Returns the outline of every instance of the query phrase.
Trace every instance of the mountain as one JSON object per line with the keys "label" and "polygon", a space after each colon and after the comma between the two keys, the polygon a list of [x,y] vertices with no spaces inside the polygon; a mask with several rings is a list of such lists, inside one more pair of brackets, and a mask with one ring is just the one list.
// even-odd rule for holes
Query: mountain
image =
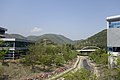
{"label": "mountain", "polygon": [[77,48],[81,48],[85,46],[95,46],[106,49],[107,47],[107,29],[103,30],[92,36],[84,40],[81,40],[75,41],[75,45]]}
{"label": "mountain", "polygon": [[19,34],[5,34],[6,39],[7,38],[11,38],[24,39],[34,41],[40,41],[44,39],[50,40],[55,43],[60,44],[71,44],[74,42],[68,38],[66,38],[66,37],[62,35],[52,34],[46,34],[39,36],[31,36],[25,37]]}
{"label": "mountain", "polygon": [[107,45],[107,30],[105,30],[107,29],[103,30],[100,32],[99,32],[96,34],[84,40],[80,40],[72,41],[71,39],[64,37],[66,36],[55,34],[46,34],[39,36],[31,36],[25,37],[21,35],[17,34],[6,34],[6,37],[11,38],[25,39],[33,41],[39,41],[45,39],[50,40],[55,43],[60,44],[74,44],[76,48],[81,48],[85,46],[98,46],[98,47],[106,49]]}
{"label": "mountain", "polygon": [[27,39],[29,40],[36,41],[46,39],[50,40],[58,44],[72,44],[74,42],[68,38],[64,37],[63,35],[51,34],[43,34],[45,35],[37,36],[28,36]]}
{"label": "mountain", "polygon": [[5,37],[8,38],[12,38],[23,39],[27,39],[27,38],[19,34],[5,34]]}

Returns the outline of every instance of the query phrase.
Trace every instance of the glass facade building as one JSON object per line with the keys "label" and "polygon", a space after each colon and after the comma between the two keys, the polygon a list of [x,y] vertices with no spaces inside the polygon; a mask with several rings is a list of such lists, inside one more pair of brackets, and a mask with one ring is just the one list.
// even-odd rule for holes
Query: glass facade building
{"label": "glass facade building", "polygon": [[0,38],[4,38],[5,36],[4,37],[5,31],[7,31],[7,29],[0,27]]}
{"label": "glass facade building", "polygon": [[119,55],[120,57],[120,15],[116,15],[118,16],[111,16],[106,18],[107,22],[107,42],[108,54],[110,54],[108,61],[109,60],[110,67],[115,67],[116,63],[117,65],[116,60]]}
{"label": "glass facade building", "polygon": [[22,39],[12,38],[8,38],[4,36],[4,37],[2,36],[6,34],[5,33],[6,29],[2,28],[0,28],[1,29],[0,32],[1,30],[0,34],[2,35],[0,38],[0,40],[5,41],[1,44],[0,45],[0,50],[8,50],[8,53],[4,55],[6,59],[12,59],[12,60],[20,58],[22,56],[26,55],[28,50],[28,46],[33,43],[34,42],[32,42],[28,40]]}
{"label": "glass facade building", "polygon": [[107,22],[108,26],[107,33],[107,43],[108,51],[111,52],[120,52],[120,33],[119,35],[120,31],[120,16],[110,16],[112,17],[107,17]]}
{"label": "glass facade building", "polygon": [[21,57],[22,56],[26,55],[28,50],[28,47],[31,43],[32,45],[32,42],[27,40],[23,40],[14,38],[2,38],[0,39],[4,41],[4,43],[0,45],[0,47],[4,48],[5,49],[9,49],[8,53],[5,55],[5,58],[8,59],[17,59]]}

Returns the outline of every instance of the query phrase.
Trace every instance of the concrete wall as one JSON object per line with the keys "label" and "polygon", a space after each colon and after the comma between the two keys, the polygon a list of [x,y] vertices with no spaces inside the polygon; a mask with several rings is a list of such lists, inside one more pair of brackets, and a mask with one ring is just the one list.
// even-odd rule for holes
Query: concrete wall
{"label": "concrete wall", "polygon": [[110,47],[120,47],[120,28],[109,28],[107,31],[107,46]]}

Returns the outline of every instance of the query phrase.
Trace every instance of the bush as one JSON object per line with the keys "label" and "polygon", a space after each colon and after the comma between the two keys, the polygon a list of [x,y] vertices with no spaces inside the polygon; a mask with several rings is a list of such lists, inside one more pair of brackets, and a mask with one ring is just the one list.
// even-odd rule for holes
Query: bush
{"label": "bush", "polygon": [[52,44],[47,45],[43,45],[38,43],[34,45],[31,45],[29,48],[29,53],[31,54],[26,55],[24,59],[23,58],[23,63],[26,65],[35,67],[33,66],[36,65],[40,65],[45,68],[45,66],[51,66],[51,64],[57,65],[57,67],[60,66],[66,62],[73,59],[77,56],[77,53],[76,52],[71,50],[69,46],[61,45],[52,45],[54,44],[50,45]]}
{"label": "bush", "polygon": [[94,52],[90,53],[89,58],[95,62],[97,63],[95,64],[99,64],[106,65],[108,64],[108,56],[109,56],[106,52],[106,51],[99,49]]}
{"label": "bush", "polygon": [[94,75],[89,71],[83,68],[81,68],[81,69],[73,73],[68,73],[68,74],[64,76],[65,80],[97,80],[95,75]]}

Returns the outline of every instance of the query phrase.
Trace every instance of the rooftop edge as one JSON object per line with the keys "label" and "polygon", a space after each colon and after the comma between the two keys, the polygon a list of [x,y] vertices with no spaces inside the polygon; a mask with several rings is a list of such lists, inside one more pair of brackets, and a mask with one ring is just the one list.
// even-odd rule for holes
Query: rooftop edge
{"label": "rooftop edge", "polygon": [[107,21],[120,21],[120,15],[115,15],[117,16],[111,16],[106,18]]}

